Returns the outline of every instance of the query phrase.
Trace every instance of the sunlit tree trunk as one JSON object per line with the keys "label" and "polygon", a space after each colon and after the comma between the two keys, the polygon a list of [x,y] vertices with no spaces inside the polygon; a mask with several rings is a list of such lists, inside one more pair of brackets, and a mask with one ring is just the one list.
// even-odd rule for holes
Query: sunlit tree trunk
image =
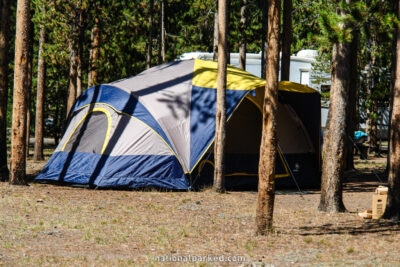
{"label": "sunlit tree trunk", "polygon": [[28,74],[27,85],[26,83],[27,91],[27,115],[26,122],[27,126],[26,127],[26,155],[28,159],[29,157],[30,133],[31,117],[31,111],[32,89],[32,75],[33,53],[34,27],[33,23],[30,23],[29,34],[29,48],[27,70]]}
{"label": "sunlit tree trunk", "polygon": [[284,81],[289,81],[290,73],[290,60],[291,50],[292,28],[292,0],[284,0],[283,3],[283,23],[282,44],[282,48],[281,71],[281,80]]}
{"label": "sunlit tree trunk", "polygon": [[77,53],[77,90],[76,97],[80,96],[82,92],[82,63],[84,35],[84,22],[82,6],[82,0],[81,0],[80,9],[78,31],[79,31]]}
{"label": "sunlit tree trunk", "polygon": [[260,150],[260,157],[258,175],[259,175],[258,192],[258,201],[256,215],[256,233],[260,235],[264,235],[273,231],[273,216],[275,193],[275,163],[277,147],[277,126],[276,116],[278,104],[278,86],[279,64],[280,19],[281,0],[270,0],[268,10],[268,31],[267,35],[268,43],[268,53],[266,67],[266,83],[263,108],[262,135]]}
{"label": "sunlit tree trunk", "polygon": [[216,12],[214,14],[214,27],[213,44],[213,61],[217,61],[218,53],[218,1],[216,0],[215,3],[216,8]]}
{"label": "sunlit tree trunk", "polygon": [[35,130],[35,139],[34,156],[34,160],[38,161],[43,159],[43,117],[44,107],[45,85],[45,80],[46,64],[44,56],[44,45],[46,41],[46,29],[44,25],[41,25],[40,30],[38,65],[37,92],[36,107]]}
{"label": "sunlit tree trunk", "polygon": [[70,52],[70,59],[69,81],[68,94],[67,103],[66,118],[68,118],[70,112],[74,104],[76,98],[77,88],[77,64],[78,64],[76,44],[75,40],[70,40],[69,46]]}
{"label": "sunlit tree trunk", "polygon": [[217,95],[216,118],[215,140],[214,145],[215,164],[214,175],[214,190],[217,192],[225,192],[225,148],[226,126],[226,104],[225,100],[226,96],[226,82],[227,60],[227,52],[226,54],[227,40],[227,0],[218,0],[218,62],[217,85]]}
{"label": "sunlit tree trunk", "polygon": [[8,169],[7,160],[7,113],[8,91],[8,60],[9,38],[9,31],[10,9],[10,0],[2,0],[1,12],[0,39],[0,181],[4,181],[8,180],[9,173]]}
{"label": "sunlit tree trunk", "polygon": [[26,176],[25,172],[26,168],[26,117],[27,101],[26,97],[28,88],[27,89],[28,70],[27,66],[28,62],[29,47],[30,1],[28,0],[18,0],[17,5],[17,18],[16,31],[15,54],[14,79],[13,110],[11,145],[11,156],[10,183],[16,185],[26,185]]}
{"label": "sunlit tree trunk", "polygon": [[248,1],[246,0],[242,0],[241,14],[240,27],[240,34],[241,36],[239,48],[239,68],[243,69],[244,71],[246,68],[246,50],[247,40],[246,35],[247,21],[246,12]]}
{"label": "sunlit tree trunk", "polygon": [[166,61],[165,54],[166,45],[165,42],[165,35],[166,31],[165,26],[165,0],[161,0],[160,3],[160,29],[159,42],[159,46],[158,63],[161,64],[165,62]]}
{"label": "sunlit tree trunk", "polygon": [[[350,86],[352,77],[351,62],[352,44],[345,40],[343,43],[339,42],[334,44],[332,52],[332,69],[331,82],[329,116],[329,120],[327,125],[328,131],[324,138],[322,173],[321,182],[321,195],[318,210],[326,212],[342,212],[346,210],[342,198],[342,186],[346,155],[345,154],[345,149],[347,137],[347,117]],[[339,26],[341,31],[347,30],[347,25],[340,23]],[[344,10],[339,10],[341,18],[347,15]],[[350,4],[350,0],[345,1]]]}
{"label": "sunlit tree trunk", "polygon": [[[390,165],[389,163],[388,184],[389,188],[388,195],[387,204],[383,218],[395,220],[400,220],[400,29],[398,26],[396,30],[397,45],[394,52],[395,54],[395,78],[392,96],[392,106],[391,123],[390,132],[389,155]],[[398,1],[397,12],[398,19],[400,16],[400,1]]]}
{"label": "sunlit tree trunk", "polygon": [[148,39],[147,50],[146,68],[148,69],[151,68],[152,54],[152,37],[153,19],[153,14],[154,4],[154,0],[150,0],[149,19]]}
{"label": "sunlit tree trunk", "polygon": [[264,80],[266,77],[266,67],[268,47],[267,41],[268,17],[268,9],[269,1],[261,0],[262,16],[263,17],[262,22],[262,38],[261,57],[261,76]]}
{"label": "sunlit tree trunk", "polygon": [[349,90],[349,96],[347,116],[347,120],[346,125],[347,125],[346,152],[345,170],[349,170],[354,169],[354,159],[353,155],[354,139],[354,133],[357,129],[358,120],[357,115],[357,94],[358,78],[355,77],[360,77],[358,71],[357,56],[359,37],[359,33],[355,32],[353,35],[353,39],[351,43],[351,47],[350,64],[350,68],[351,72],[350,77],[354,77],[350,79]]}
{"label": "sunlit tree trunk", "polygon": [[[369,101],[369,106],[367,110],[367,114],[366,129],[369,136],[369,144],[368,153],[376,152],[376,148],[378,143],[377,140],[377,117],[378,107],[376,98],[374,95],[376,84],[376,74],[374,69],[377,64],[377,57],[375,53],[371,53],[371,62],[370,67],[367,74],[368,80],[368,86],[367,90]],[[376,50],[377,42],[373,38],[372,43],[372,47]]]}
{"label": "sunlit tree trunk", "polygon": [[[226,36],[229,36],[230,34],[230,15],[231,9],[230,5],[231,1],[227,0],[226,5],[226,22],[227,20],[226,29]],[[226,56],[227,64],[231,64],[230,55],[231,49],[231,45],[230,40],[228,37],[226,40]]]}
{"label": "sunlit tree trunk", "polygon": [[[389,152],[390,144],[391,121],[392,114],[393,100],[393,97],[396,78],[397,65],[396,60],[397,55],[396,51],[397,47],[397,41],[398,35],[397,33],[399,29],[396,27],[394,31],[392,44],[391,49],[392,47],[392,51],[391,62],[392,60],[391,69],[391,79],[390,88],[389,109],[389,125],[388,130],[389,134],[388,143],[388,150]],[[390,161],[390,153],[387,153],[386,162],[386,173],[389,173]],[[399,8],[399,3],[398,1],[394,1],[392,2],[393,10],[397,11]]]}
{"label": "sunlit tree trunk", "polygon": [[91,32],[91,46],[90,53],[89,66],[88,83],[88,87],[91,87],[98,84],[98,62],[99,58],[100,38],[100,22],[98,18],[95,18],[95,24]]}

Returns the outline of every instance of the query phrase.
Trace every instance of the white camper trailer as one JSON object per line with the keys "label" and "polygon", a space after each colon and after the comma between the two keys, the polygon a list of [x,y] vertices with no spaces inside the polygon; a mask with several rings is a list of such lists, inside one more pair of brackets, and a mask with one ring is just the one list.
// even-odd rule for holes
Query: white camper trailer
{"label": "white camper trailer", "polygon": [[[309,86],[320,91],[322,84],[316,84],[312,83],[313,72],[312,63],[316,61],[317,51],[315,50],[301,50],[295,55],[291,56],[290,72],[290,76],[289,81],[295,82]],[[253,53],[246,53],[246,70],[247,71],[261,78],[261,52],[257,54]],[[190,52],[183,54],[178,58],[182,60],[195,58],[213,60],[213,53],[201,52]],[[235,66],[239,65],[239,53],[231,53],[230,55],[231,65]]]}

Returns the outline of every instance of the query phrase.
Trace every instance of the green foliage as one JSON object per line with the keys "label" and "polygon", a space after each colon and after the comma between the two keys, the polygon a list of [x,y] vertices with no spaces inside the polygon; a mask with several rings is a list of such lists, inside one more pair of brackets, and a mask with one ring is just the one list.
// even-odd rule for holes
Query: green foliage
{"label": "green foliage", "polygon": [[[87,81],[89,66],[89,52],[91,48],[91,32],[97,17],[101,31],[100,57],[97,63],[100,83],[105,83],[135,75],[145,69],[146,49],[149,28],[150,0],[104,0],[100,1],[90,0],[31,0],[32,20],[34,25],[33,94],[31,111],[34,115],[35,104],[39,33],[41,24],[47,28],[47,41],[44,52],[47,66],[46,75],[45,120],[55,122],[47,125],[46,129],[47,135],[57,133],[59,137],[67,94],[69,67],[69,42],[78,38],[80,27],[83,31],[82,41],[83,47],[83,88],[87,87]],[[371,101],[376,100],[383,102],[387,101],[389,93],[393,32],[394,27],[400,23],[393,9],[392,1],[371,0],[355,1],[348,5],[341,1],[338,5],[336,1],[316,0],[293,0],[293,9],[292,16],[293,24],[292,53],[305,49],[315,49],[319,51],[317,62],[313,64],[314,73],[311,79],[317,83],[328,83],[327,75],[330,71],[332,42],[350,42],[358,32],[360,40],[358,59],[361,80],[359,85],[360,111],[369,108]],[[166,61],[172,61],[184,52],[202,51],[212,52],[214,25],[214,17],[216,10],[216,0],[190,0],[186,1],[171,0],[165,1],[166,23]],[[246,36],[248,52],[257,53],[261,51],[262,24],[263,18],[261,7],[264,1],[258,0],[248,0]],[[239,27],[241,0],[230,1],[229,39],[231,52],[237,52],[241,31]],[[155,0],[153,12],[153,52],[152,65],[157,64],[160,23],[160,0]],[[8,125],[10,126],[11,118],[13,75],[13,64],[12,59],[10,63]],[[10,23],[11,33],[15,33],[15,23],[16,1],[11,1],[12,18]],[[11,34],[9,59],[14,58],[14,35]],[[79,23],[79,13],[83,14],[83,25]],[[337,14],[338,7],[344,12],[344,17]],[[368,84],[373,84],[371,93],[367,91]],[[329,91],[322,96],[329,97]]]}

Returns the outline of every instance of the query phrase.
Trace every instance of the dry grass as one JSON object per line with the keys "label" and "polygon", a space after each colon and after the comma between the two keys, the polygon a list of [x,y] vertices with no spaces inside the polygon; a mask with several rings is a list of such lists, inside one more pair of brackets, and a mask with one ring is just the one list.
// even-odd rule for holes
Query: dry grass
{"label": "dry grass", "polygon": [[[339,214],[326,214],[315,211],[319,200],[319,192],[308,192],[302,196],[295,192],[277,192],[274,218],[275,232],[269,236],[254,236],[257,193],[253,192],[230,192],[226,194],[217,194],[207,189],[200,192],[151,192],[96,190],[35,184],[28,187],[10,186],[5,183],[0,183],[0,265],[63,266],[103,266],[162,265],[154,257],[164,255],[205,255],[246,256],[246,262],[241,264],[262,263],[284,266],[332,265],[387,266],[400,265],[400,225],[385,221],[364,221],[358,217],[356,212],[370,208],[373,188],[378,186],[371,175],[363,179],[363,173],[357,172],[350,177],[344,193],[345,205],[350,212]],[[30,172],[35,173],[42,163],[29,162]],[[213,266],[217,264],[198,262],[196,266]],[[186,262],[180,265],[191,266],[195,264]],[[216,263],[220,265],[228,265],[228,263]],[[178,264],[170,263],[172,267]]]}

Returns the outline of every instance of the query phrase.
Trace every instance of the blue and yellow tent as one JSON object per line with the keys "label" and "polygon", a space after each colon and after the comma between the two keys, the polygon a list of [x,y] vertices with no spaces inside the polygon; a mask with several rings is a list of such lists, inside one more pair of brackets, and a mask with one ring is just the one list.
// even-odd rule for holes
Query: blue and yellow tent
{"label": "blue and yellow tent", "polygon": [[[207,183],[206,170],[212,168],[212,146],[214,141],[217,76],[217,62],[195,59],[164,64],[145,71],[134,77],[90,88],[78,98],[70,114],[69,126],[51,158],[36,179],[103,187],[162,187],[172,189],[187,189],[193,186]],[[235,178],[242,177],[243,181],[257,173],[258,155],[261,132],[261,112],[262,94],[265,81],[239,69],[229,66],[227,74],[227,84],[226,101],[228,122],[227,145],[227,175]],[[319,123],[307,125],[298,114],[297,108],[302,108],[303,104],[293,105],[291,103],[298,100],[297,94],[304,98],[305,109],[320,96],[311,88],[291,83],[281,83],[280,88],[283,98],[278,113],[278,119],[287,121],[279,128],[287,133],[280,143],[279,159],[277,163],[277,177],[286,178],[290,176],[288,169],[300,163],[291,159],[292,154],[314,155],[309,163],[318,177],[319,165],[319,153],[318,149]],[[315,114],[302,114],[314,118]],[[319,96],[312,100],[311,95]]]}

